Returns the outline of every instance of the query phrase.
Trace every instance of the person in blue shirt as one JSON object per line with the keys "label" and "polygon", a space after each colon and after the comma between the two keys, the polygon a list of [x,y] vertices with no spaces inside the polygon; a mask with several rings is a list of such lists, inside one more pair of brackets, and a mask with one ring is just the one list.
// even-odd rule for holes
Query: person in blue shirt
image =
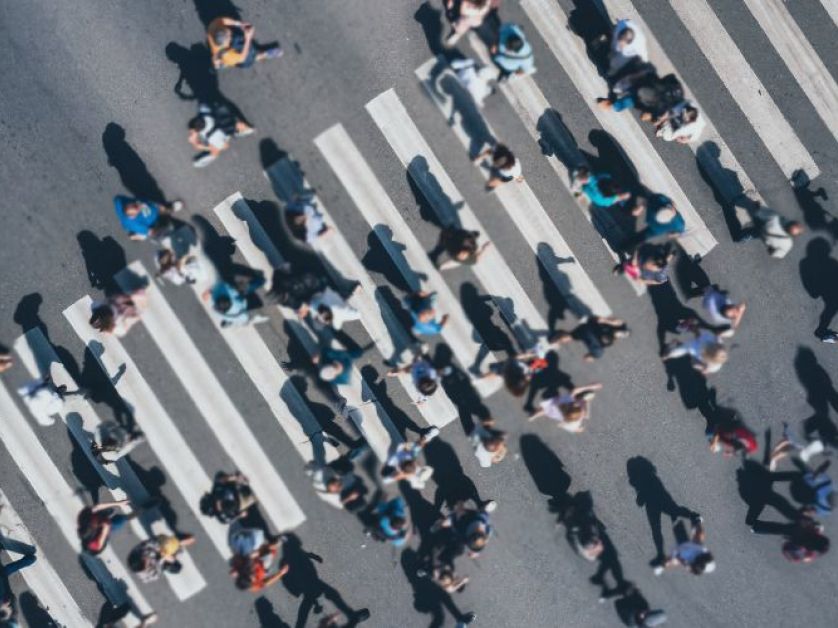
{"label": "person in blue shirt", "polygon": [[114,208],[122,226],[133,240],[144,240],[150,237],[157,237],[167,230],[171,225],[170,215],[183,208],[183,202],[174,200],[171,204],[157,203],[145,200],[118,195],[114,197]]}
{"label": "person in blue shirt", "polygon": [[436,293],[419,290],[403,299],[403,304],[410,314],[413,322],[411,330],[416,335],[435,335],[440,333],[447,322],[448,318],[447,313],[437,320],[435,307],[436,301]]}
{"label": "person in blue shirt", "polygon": [[212,288],[205,291],[203,295],[204,300],[209,300],[212,306],[212,310],[219,319],[221,327],[242,326],[251,323],[255,324],[267,321],[268,317],[261,315],[252,316],[250,312],[252,308],[248,298],[265,284],[265,278],[257,277],[251,280],[243,291],[221,279]]}
{"label": "person in blue shirt", "polygon": [[632,250],[640,244],[650,240],[662,238],[674,238],[684,233],[686,229],[685,219],[676,209],[671,199],[661,194],[654,194],[647,198],[641,197],[637,198],[631,214],[638,215],[645,211],[646,226],[639,232],[627,239],[623,250]]}
{"label": "person in blue shirt", "polygon": [[608,173],[591,173],[587,167],[579,167],[572,172],[573,187],[574,193],[577,197],[583,194],[596,206],[607,208],[628,200],[632,195],[628,192],[623,192]]}
{"label": "person in blue shirt", "polygon": [[326,346],[321,349],[320,354],[313,360],[318,367],[318,376],[323,381],[338,386],[348,384],[351,379],[353,363],[361,356],[361,351]]}
{"label": "person in blue shirt", "polygon": [[533,51],[520,26],[512,23],[505,23],[500,27],[498,43],[491,50],[493,62],[501,69],[500,81],[512,75],[529,75],[535,73],[534,56]]}
{"label": "person in blue shirt", "polygon": [[389,542],[395,547],[401,547],[406,544],[410,534],[407,518],[405,501],[400,495],[388,501],[379,503],[373,511],[376,517],[377,533],[385,540]]}

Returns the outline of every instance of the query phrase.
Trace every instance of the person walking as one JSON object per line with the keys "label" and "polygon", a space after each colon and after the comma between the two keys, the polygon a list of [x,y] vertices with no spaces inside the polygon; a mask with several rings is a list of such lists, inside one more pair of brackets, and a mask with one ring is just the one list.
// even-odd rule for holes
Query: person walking
{"label": "person walking", "polygon": [[752,225],[748,228],[742,230],[739,242],[745,242],[757,238],[761,239],[765,245],[768,253],[772,258],[782,259],[791,251],[794,239],[803,233],[804,228],[799,222],[786,219],[776,211],[763,205],[760,200],[755,200],[751,197],[755,192],[744,192],[741,196],[746,202],[745,206],[752,220]]}
{"label": "person walking", "polygon": [[412,382],[420,396],[413,402],[418,405],[423,403],[438,390],[441,376],[451,373],[450,367],[447,367],[441,372],[434,367],[431,357],[424,352],[425,346],[422,351],[415,354],[412,362],[403,366],[390,369],[387,373],[387,377],[395,377],[405,373],[410,373]]}
{"label": "person walking", "polygon": [[[439,270],[443,271],[458,267],[462,265],[471,266],[477,264],[487,248],[491,245],[491,241],[485,241],[482,245],[478,243],[480,233],[476,231],[471,231],[452,226],[441,229],[437,246],[428,255]],[[445,254],[448,258],[443,263],[438,263],[439,256]]]}
{"label": "person walking", "polygon": [[97,427],[98,441],[94,440],[91,445],[91,451],[94,457],[102,464],[112,464],[121,458],[127,455],[146,440],[144,434],[138,429],[129,430],[113,420],[101,422]]}
{"label": "person walking", "polygon": [[229,148],[232,138],[244,137],[254,133],[255,129],[233,111],[229,105],[222,103],[209,104],[200,102],[197,115],[188,122],[188,141],[197,152],[193,159],[193,167],[202,168],[213,162],[221,153]]}
{"label": "person walking", "polygon": [[89,322],[92,327],[103,334],[111,334],[120,338],[125,336],[135,324],[139,322],[143,311],[147,304],[147,298],[144,287],[133,290],[130,294],[121,293],[110,296],[105,302],[93,302],[91,315]]}
{"label": "person walking", "polygon": [[728,352],[722,343],[722,338],[714,332],[704,329],[700,329],[695,321],[688,321],[683,324],[694,334],[693,340],[672,343],[665,348],[662,357],[664,362],[686,356],[690,357],[693,368],[704,375],[716,374],[728,360]]}
{"label": "person walking", "polygon": [[346,302],[341,295],[330,287],[326,287],[324,290],[314,295],[308,305],[308,310],[316,324],[321,327],[340,330],[346,322],[360,320],[361,316],[360,312]]}
{"label": "person walking", "polygon": [[182,534],[174,535],[160,534],[143,541],[132,549],[128,556],[127,562],[131,571],[137,574],[141,581],[145,583],[152,582],[158,579],[162,573],[178,574],[181,570],[182,565],[177,557],[183,552],[183,548],[194,544],[195,536],[188,534]]}
{"label": "person walking", "polygon": [[374,518],[374,527],[365,529],[365,534],[372,536],[382,541],[389,542],[394,548],[401,548],[406,545],[410,537],[410,527],[408,523],[406,504],[403,497],[397,496],[387,501],[381,501],[373,507],[371,513]]}
{"label": "person walking", "polygon": [[556,395],[541,402],[538,410],[527,419],[531,422],[541,417],[546,417],[556,422],[558,426],[567,431],[578,433],[585,430],[585,421],[589,418],[590,404],[597,391],[602,389],[602,383],[594,383],[589,385],[573,388],[570,393]]}
{"label": "person walking", "polygon": [[615,25],[612,33],[609,58],[608,78],[613,81],[631,64],[638,62],[647,63],[649,59],[647,42],[645,34],[632,19],[621,19]]}
{"label": "person walking", "polygon": [[507,453],[506,434],[502,431],[498,430],[493,427],[494,423],[493,419],[487,419],[477,422],[474,428],[469,435],[469,439],[473,447],[475,455],[481,468],[488,468],[500,462],[505,458]]}
{"label": "person walking", "polygon": [[418,460],[425,446],[439,434],[439,428],[433,426],[415,442],[406,441],[397,445],[383,467],[381,473],[383,484],[391,484],[406,480],[415,490],[422,490],[435,471],[431,466],[420,464]]}
{"label": "person walking", "polygon": [[31,381],[18,389],[18,393],[32,415],[40,425],[47,427],[53,425],[55,421],[54,416],[60,413],[63,409],[66,396],[74,395],[86,395],[85,391],[81,389],[69,392],[66,385],[56,385],[52,380],[51,375],[48,374],[39,379]]}
{"label": "person walking", "polygon": [[708,574],[715,571],[716,565],[713,555],[708,549],[705,544],[706,535],[703,526],[703,519],[699,516],[692,521],[692,531],[689,539],[679,543],[665,562],[654,566],[654,575],[662,575],[665,570],[677,567],[685,567],[694,575]]}
{"label": "person walking", "polygon": [[617,339],[626,338],[631,334],[624,320],[614,317],[603,317],[592,315],[582,319],[581,323],[571,331],[557,331],[550,341],[559,344],[566,344],[572,341],[579,341],[585,344],[587,351],[584,357],[585,361],[591,362],[603,355],[606,348],[612,346]]}
{"label": "person walking", "polygon": [[0,542],[0,547],[8,552],[22,553],[21,558],[0,567],[0,625],[4,628],[19,628],[16,598],[9,584],[9,578],[14,574],[33,565],[37,559],[35,548],[13,540],[3,538]]}
{"label": "person walking", "polygon": [[420,290],[404,297],[402,303],[408,311],[413,322],[411,330],[414,335],[437,335],[441,332],[448,320],[448,314],[444,314],[437,321],[437,313],[435,308],[437,297],[435,292],[429,292]]}
{"label": "person walking", "polygon": [[204,291],[201,298],[211,305],[212,311],[222,328],[231,327],[239,327],[251,324],[257,324],[268,321],[269,317],[262,315],[256,315],[250,314],[255,308],[250,300],[254,293],[265,284],[265,278],[258,276],[251,279],[243,290],[223,280],[219,280],[213,287]]}
{"label": "person walking", "polygon": [[626,240],[622,246],[623,250],[628,251],[647,241],[668,238],[674,238],[683,234],[686,229],[686,224],[683,216],[677,211],[672,200],[664,195],[660,194],[654,194],[649,197],[637,197],[632,214],[638,216],[645,212],[645,226],[637,233]]}
{"label": "person walking", "polygon": [[722,338],[732,337],[739,325],[747,307],[744,302],[738,304],[733,302],[726,291],[722,291],[717,285],[710,285],[705,289],[702,299],[702,306],[706,314],[707,321]]}
{"label": "person walking", "polygon": [[506,145],[499,143],[495,143],[475,156],[474,162],[479,165],[487,162],[490,174],[486,184],[486,190],[492,190],[505,183],[512,182],[523,182],[524,178],[521,163]]}
{"label": "person walking", "polygon": [[313,195],[309,194],[296,194],[285,207],[284,215],[285,221],[291,233],[296,239],[313,246],[319,238],[332,233],[332,228],[326,224],[324,215],[317,207]]}
{"label": "person walking", "polygon": [[129,521],[139,516],[139,510],[133,509],[126,514],[121,514],[116,510],[130,508],[130,501],[126,499],[118,501],[101,503],[83,508],[77,518],[77,530],[82,546],[83,551],[94,556],[100,554],[105,548],[112,533],[123,529]]}
{"label": "person walking", "polygon": [[484,506],[478,509],[468,509],[463,501],[455,504],[450,513],[442,518],[432,527],[432,531],[438,531],[444,529],[449,529],[453,531],[458,542],[464,545],[468,556],[473,559],[478,558],[486,547],[494,531],[490,517],[490,512],[494,511],[497,505],[495,501],[489,500]]}
{"label": "person walking", "polygon": [[648,286],[666,284],[669,280],[669,268],[676,255],[676,250],[670,243],[660,244],[647,244],[642,245],[634,251],[632,255],[615,266],[614,270],[615,274],[624,274],[632,280]]}
{"label": "person walking", "polygon": [[326,345],[321,348],[320,353],[311,359],[318,370],[317,374],[321,381],[335,386],[343,386],[351,383],[354,363],[361,355],[362,351],[358,349],[350,349]]}
{"label": "person walking", "polygon": [[227,524],[245,516],[258,501],[250,485],[247,477],[240,472],[230,473],[220,471],[216,473],[211,490],[201,498],[200,507],[202,514],[215,518],[222,524]]}
{"label": "person walking", "polygon": [[593,173],[584,165],[571,171],[571,186],[574,196],[578,198],[584,195],[590,203],[598,207],[606,208],[627,202],[632,197],[629,192],[621,190],[609,173]]}
{"label": "person walking", "polygon": [[449,48],[454,47],[461,37],[470,30],[479,28],[492,10],[497,7],[499,0],[460,0],[457,6],[457,0],[445,0],[445,8],[451,18],[452,31],[444,41],[444,45]]}
{"label": "person walking", "polygon": [[491,58],[500,70],[499,81],[506,79],[512,76],[531,75],[537,71],[534,62],[534,52],[521,27],[513,23],[504,23],[500,29],[497,43],[490,48]]}
{"label": "person walking", "polygon": [[155,260],[157,268],[156,276],[165,279],[175,285],[181,285],[186,284],[193,285],[206,278],[207,274],[198,245],[197,235],[194,228],[188,224],[181,224],[160,240],[161,247],[158,251]]}
{"label": "person walking", "polygon": [[274,44],[266,46],[259,45],[254,38],[255,29],[252,24],[228,17],[218,17],[209,24],[207,31],[207,39],[211,54],[213,68],[220,69],[235,67],[250,68],[255,62],[279,58],[284,53],[280,45]]}
{"label": "person walking", "polygon": [[176,200],[170,203],[153,202],[149,200],[144,200],[117,194],[114,198],[114,206],[115,212],[122,226],[132,240],[142,240],[160,237],[171,228],[172,223],[171,218],[172,214],[183,209],[184,205],[182,201]]}

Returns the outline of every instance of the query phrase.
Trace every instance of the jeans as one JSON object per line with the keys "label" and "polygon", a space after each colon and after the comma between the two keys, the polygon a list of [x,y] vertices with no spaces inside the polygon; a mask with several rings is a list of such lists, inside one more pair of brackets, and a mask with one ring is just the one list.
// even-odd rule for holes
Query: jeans
{"label": "jeans", "polygon": [[617,99],[613,102],[612,107],[613,111],[618,112],[635,107],[635,102],[634,98],[630,93]]}
{"label": "jeans", "polygon": [[8,577],[17,572],[32,565],[36,562],[36,557],[34,553],[25,556],[3,567],[2,569],[4,577]]}

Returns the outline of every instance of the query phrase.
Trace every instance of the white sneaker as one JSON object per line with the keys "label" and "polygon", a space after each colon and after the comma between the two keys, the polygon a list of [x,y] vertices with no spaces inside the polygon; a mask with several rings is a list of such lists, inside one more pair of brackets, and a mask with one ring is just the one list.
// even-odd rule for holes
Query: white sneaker
{"label": "white sneaker", "polygon": [[654,575],[659,576],[663,574],[664,572],[664,568],[662,565],[658,565],[653,568],[653,571]]}
{"label": "white sneaker", "polygon": [[438,436],[440,432],[439,428],[436,426],[431,426],[423,436],[426,443]]}
{"label": "white sneaker", "polygon": [[254,325],[266,322],[270,320],[269,316],[263,315],[253,315],[250,320],[250,324]]}
{"label": "white sneaker", "polygon": [[494,512],[497,508],[497,502],[494,500],[489,500],[483,504],[483,510],[488,513],[490,513]]}
{"label": "white sneaker", "polygon": [[171,203],[171,207],[173,212],[177,212],[181,211],[184,207],[184,203],[180,200],[176,200]]}

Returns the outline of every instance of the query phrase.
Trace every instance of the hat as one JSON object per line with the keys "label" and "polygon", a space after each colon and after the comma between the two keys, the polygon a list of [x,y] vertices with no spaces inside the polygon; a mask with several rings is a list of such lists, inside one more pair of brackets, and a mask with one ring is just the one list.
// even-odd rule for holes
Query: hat
{"label": "hat", "polygon": [[339,369],[337,365],[329,363],[323,366],[319,369],[319,375],[320,379],[327,382],[331,382],[337,377],[339,373]]}
{"label": "hat", "polygon": [[676,212],[674,208],[670,206],[664,206],[657,210],[655,214],[655,219],[657,222],[665,224],[670,222],[676,217]]}

